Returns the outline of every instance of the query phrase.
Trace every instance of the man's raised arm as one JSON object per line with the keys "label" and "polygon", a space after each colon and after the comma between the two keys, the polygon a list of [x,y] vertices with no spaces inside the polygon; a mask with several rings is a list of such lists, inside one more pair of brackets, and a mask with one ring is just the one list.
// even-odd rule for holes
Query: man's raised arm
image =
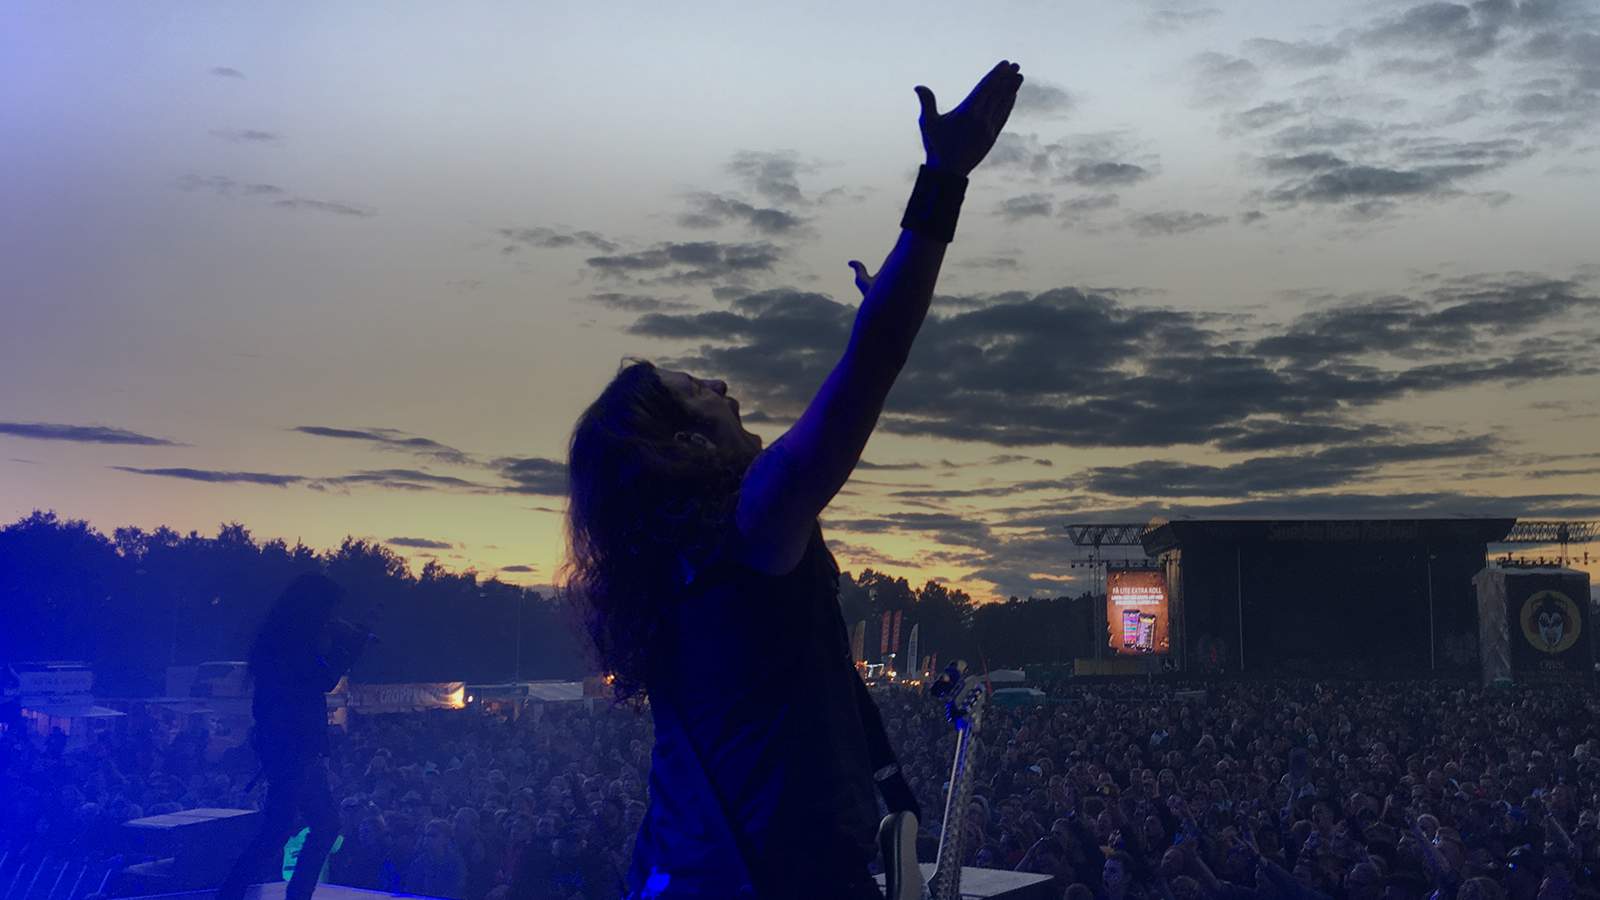
{"label": "man's raised arm", "polygon": [[965,189],[968,175],[989,152],[1008,117],[1023,79],[1017,65],[1004,60],[989,72],[958,107],[941,116],[929,88],[916,87],[922,108],[920,127],[927,157],[903,219],[900,236],[875,279],[853,262],[865,293],[846,350],[800,418],[753,462],[744,480],[736,520],[745,545],[745,562],[766,572],[789,572],[803,555],[818,516],[850,476],[878,420],[887,395],[904,364],[924,320]]}

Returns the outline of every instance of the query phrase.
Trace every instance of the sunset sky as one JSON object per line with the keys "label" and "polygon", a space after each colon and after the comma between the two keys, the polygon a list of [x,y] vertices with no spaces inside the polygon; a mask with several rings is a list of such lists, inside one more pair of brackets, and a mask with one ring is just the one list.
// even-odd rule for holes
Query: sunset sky
{"label": "sunset sky", "polygon": [[1072,589],[1065,523],[1188,516],[1600,516],[1600,9],[1593,2],[999,3],[67,3],[21,0],[0,8],[0,515],[8,522],[41,507],[109,529],[128,524],[214,531],[222,521],[323,548],[350,534],[388,543],[419,568],[426,557],[531,586],[549,583],[561,560],[565,446],[576,417],[630,354],[728,381],[751,429],[770,441],[795,417],[843,348],[858,299],[847,260],[877,268],[890,248],[921,156],[914,85],[929,85],[945,111],[1002,57],[1019,62],[1026,80],[1008,127],[972,182],[928,322],[856,475],[822,520],[843,567],[949,580],[981,599]]}

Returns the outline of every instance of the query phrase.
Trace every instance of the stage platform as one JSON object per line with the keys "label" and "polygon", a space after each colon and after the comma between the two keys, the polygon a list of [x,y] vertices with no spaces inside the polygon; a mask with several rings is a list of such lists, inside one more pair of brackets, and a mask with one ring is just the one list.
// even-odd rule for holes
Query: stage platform
{"label": "stage platform", "polygon": [[[381,892],[330,883],[318,883],[311,900],[378,900],[382,898],[420,898],[424,900],[439,900],[424,895]],[[244,900],[284,900],[287,882],[280,881],[254,885],[246,889]],[[215,890],[198,890],[175,893],[146,895],[125,900],[211,900]]]}
{"label": "stage platform", "polygon": [[[963,866],[961,872],[961,898],[999,898],[1003,900],[1030,900],[1056,897],[1053,887],[1053,876],[1004,870],[998,870]],[[936,863],[918,863],[925,883],[932,878],[936,867]],[[884,883],[884,876],[880,874],[874,878],[881,887]]]}

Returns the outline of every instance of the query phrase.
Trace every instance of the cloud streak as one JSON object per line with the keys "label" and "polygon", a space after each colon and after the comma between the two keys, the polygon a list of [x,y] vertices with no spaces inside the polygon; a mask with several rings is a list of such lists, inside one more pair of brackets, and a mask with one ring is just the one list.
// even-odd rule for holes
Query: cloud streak
{"label": "cloud streak", "polygon": [[428,549],[432,550],[455,549],[455,543],[422,538],[408,537],[391,537],[384,542],[389,545],[417,549]]}
{"label": "cloud streak", "polygon": [[424,458],[452,464],[474,464],[474,458],[465,452],[434,440],[387,428],[353,428],[307,425],[301,425],[290,429],[295,432],[319,437],[360,442],[381,450],[407,453]]}
{"label": "cloud streak", "polygon": [[124,466],[110,466],[115,470],[142,475],[218,484],[246,484],[279,487],[301,484],[308,480],[303,476],[241,471],[222,471],[182,467],[160,468],[147,468]]}
{"label": "cloud streak", "polygon": [[181,446],[177,442],[121,429],[103,426],[88,426],[53,423],[27,422],[0,422],[0,435],[35,440],[101,444],[159,446]]}

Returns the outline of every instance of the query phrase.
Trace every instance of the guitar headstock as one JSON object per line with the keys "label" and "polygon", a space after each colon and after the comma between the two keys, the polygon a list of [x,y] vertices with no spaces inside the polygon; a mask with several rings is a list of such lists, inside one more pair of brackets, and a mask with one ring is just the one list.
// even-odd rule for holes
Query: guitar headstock
{"label": "guitar headstock", "polygon": [[931,695],[944,700],[947,719],[960,730],[966,729],[980,717],[987,695],[983,681],[970,673],[964,661],[957,660],[952,662],[930,686],[929,691]]}

